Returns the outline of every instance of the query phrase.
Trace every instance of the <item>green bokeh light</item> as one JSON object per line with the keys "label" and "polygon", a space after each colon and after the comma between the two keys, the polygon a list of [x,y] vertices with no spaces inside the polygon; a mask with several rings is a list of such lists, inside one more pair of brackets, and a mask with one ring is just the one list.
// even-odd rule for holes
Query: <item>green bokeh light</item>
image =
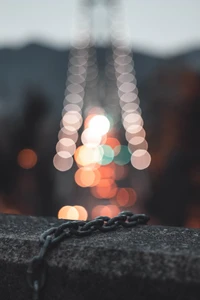
{"label": "green bokeh light", "polygon": [[[129,151],[127,146],[123,145],[119,146],[117,146],[114,148],[114,152],[118,152],[119,151],[119,153],[115,156],[114,161],[116,164],[120,165],[124,165],[129,163],[131,158],[131,153]],[[120,151],[118,150],[120,149]]]}
{"label": "green bokeh light", "polygon": [[110,146],[106,145],[101,145],[100,147],[100,151],[103,152],[102,158],[100,162],[101,165],[106,165],[112,162],[114,158],[114,152],[112,148]]}

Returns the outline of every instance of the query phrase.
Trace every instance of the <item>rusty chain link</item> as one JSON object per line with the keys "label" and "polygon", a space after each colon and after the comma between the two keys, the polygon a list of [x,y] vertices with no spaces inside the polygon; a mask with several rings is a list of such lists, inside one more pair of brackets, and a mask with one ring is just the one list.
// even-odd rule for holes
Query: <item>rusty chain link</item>
{"label": "rusty chain link", "polygon": [[40,239],[40,243],[41,247],[39,255],[33,257],[29,263],[27,271],[27,281],[29,286],[32,290],[32,300],[39,300],[39,292],[44,286],[46,279],[47,263],[45,259],[45,255],[50,248],[63,240],[74,236],[79,237],[87,236],[91,234],[96,231],[106,232],[113,231],[120,227],[124,227],[127,228],[136,226],[142,224],[146,224],[150,219],[147,215],[143,214],[135,214],[129,211],[123,211],[115,217],[111,218],[104,216],[100,216],[90,221],[68,221],[56,227],[52,227],[41,234]]}

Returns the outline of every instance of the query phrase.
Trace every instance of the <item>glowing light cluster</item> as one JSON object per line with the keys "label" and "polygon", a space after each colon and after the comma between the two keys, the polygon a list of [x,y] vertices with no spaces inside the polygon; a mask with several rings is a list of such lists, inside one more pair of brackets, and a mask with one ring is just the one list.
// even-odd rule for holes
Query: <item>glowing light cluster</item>
{"label": "glowing light cluster", "polygon": [[[109,206],[105,209],[109,210],[108,214],[111,215],[114,207],[123,206],[125,207],[133,205],[136,200],[135,191],[132,189],[125,190],[124,194],[126,195],[126,203],[120,198],[124,196],[122,190],[117,187],[116,181],[123,179],[127,176],[127,166],[125,166],[130,160],[130,153],[127,146],[121,145],[118,139],[111,136],[109,131],[110,125],[108,118],[104,115],[97,115],[93,114],[94,110],[92,110],[92,114],[87,116],[84,123],[84,130],[81,137],[83,145],[82,145],[76,149],[74,157],[78,167],[74,177],[77,185],[84,188],[89,187],[90,191],[94,198],[99,199],[110,199],[113,203],[113,205]],[[113,200],[118,194],[118,202],[114,203]],[[118,207],[116,211],[119,211]]]}
{"label": "glowing light cluster", "polygon": [[74,206],[64,206],[59,210],[58,214],[58,218],[61,219],[79,220],[87,220],[88,215],[87,210],[82,206],[76,205]]}
{"label": "glowing light cluster", "polygon": [[110,124],[108,118],[103,115],[94,115],[92,114],[87,117],[85,121],[85,128],[82,133],[81,137],[82,145],[76,149],[74,156],[76,163],[79,168],[75,175],[75,180],[78,185],[84,187],[93,186],[97,182],[97,178],[99,178],[98,169],[102,164],[109,164],[113,160],[114,154],[112,149],[109,145],[105,145],[102,143],[106,142],[106,135],[110,128]]}
{"label": "glowing light cluster", "polygon": [[130,47],[126,44],[126,38],[124,35],[125,30],[123,26],[123,23],[119,17],[119,12],[121,13],[119,7],[112,16],[112,23],[111,27],[112,31],[111,37],[112,41],[115,74],[118,88],[118,93],[120,100],[122,123],[124,127],[125,131],[125,135],[128,143],[128,148],[131,155],[131,162],[132,166],[139,170],[143,170],[149,166],[151,161],[151,157],[148,151],[148,144],[145,138],[146,133],[143,127],[144,123],[143,119],[141,115],[141,110],[139,106],[140,102],[138,95],[137,82],[135,76],[134,64],[132,60],[132,55]]}

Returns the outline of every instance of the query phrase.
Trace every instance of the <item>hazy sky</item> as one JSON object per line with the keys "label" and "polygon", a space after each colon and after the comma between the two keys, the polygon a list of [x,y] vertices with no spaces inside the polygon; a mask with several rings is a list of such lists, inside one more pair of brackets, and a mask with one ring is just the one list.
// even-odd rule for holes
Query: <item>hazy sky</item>
{"label": "hazy sky", "polygon": [[[131,43],[138,49],[148,52],[156,53],[161,55],[168,54],[187,48],[200,47],[200,0],[123,0],[126,18],[131,34]],[[61,47],[68,45],[73,35],[74,31],[78,0],[0,0],[0,47],[21,45],[30,41],[35,41],[39,40],[43,42]],[[106,36],[106,28],[102,21],[101,13],[96,14],[95,36],[101,36]]]}

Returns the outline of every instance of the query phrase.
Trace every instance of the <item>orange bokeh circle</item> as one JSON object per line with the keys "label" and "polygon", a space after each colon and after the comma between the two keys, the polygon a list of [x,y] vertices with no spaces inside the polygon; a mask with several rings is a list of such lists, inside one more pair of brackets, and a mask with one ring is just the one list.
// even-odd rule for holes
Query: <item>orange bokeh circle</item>
{"label": "orange bokeh circle", "polygon": [[36,165],[37,161],[37,156],[35,152],[31,149],[24,149],[20,151],[17,158],[17,161],[20,167],[26,169],[30,169],[34,167]]}

